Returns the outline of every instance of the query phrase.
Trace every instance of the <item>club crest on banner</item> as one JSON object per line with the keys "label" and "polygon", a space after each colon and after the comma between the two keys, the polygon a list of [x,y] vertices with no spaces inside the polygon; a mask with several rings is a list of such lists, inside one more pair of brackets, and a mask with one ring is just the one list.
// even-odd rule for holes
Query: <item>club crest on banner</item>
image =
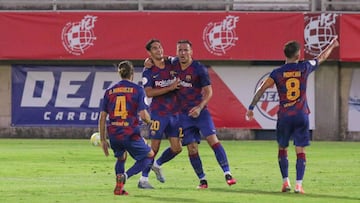
{"label": "club crest on banner", "polygon": [[89,48],[94,45],[94,40],[96,40],[96,37],[94,33],[95,23],[97,19],[97,17],[95,16],[87,15],[79,22],[70,22],[66,24],[62,31],[62,43],[65,49],[70,53],[74,55],[79,55],[84,54],[85,50]]}
{"label": "club crest on banner", "polygon": [[212,22],[208,23],[208,24],[203,31],[203,42],[207,50],[211,53],[215,55],[220,56],[224,55],[227,51],[233,47],[238,39],[235,32],[236,24],[239,20],[239,17],[229,15],[223,20],[219,22]]}
{"label": "club crest on banner", "polygon": [[336,26],[336,21],[338,14],[326,13],[321,13],[323,14],[312,16],[305,16],[305,26],[304,30],[305,48],[305,52],[312,56],[316,56],[322,52],[337,34],[335,24]]}
{"label": "club crest on banner", "polygon": [[[266,90],[260,99],[256,106],[256,107],[262,115],[268,119],[275,121],[277,120],[277,114],[279,107],[279,96],[277,92],[276,86],[274,83],[274,85]],[[269,78],[270,73],[268,73],[263,76],[260,79],[257,83],[255,89],[254,93],[266,79],[268,76]]]}

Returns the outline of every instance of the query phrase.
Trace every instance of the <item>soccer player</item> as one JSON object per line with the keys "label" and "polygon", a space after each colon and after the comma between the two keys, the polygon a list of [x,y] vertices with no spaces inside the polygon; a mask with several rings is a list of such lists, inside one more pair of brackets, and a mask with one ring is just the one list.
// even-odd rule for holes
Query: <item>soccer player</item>
{"label": "soccer player", "polygon": [[224,173],[225,179],[228,185],[232,185],[236,183],[236,180],[232,177],[226,153],[222,145],[216,135],[216,130],[207,105],[212,96],[212,89],[209,75],[206,67],[199,62],[192,59],[193,50],[191,42],[187,40],[181,40],[177,42],[177,58],[173,63],[178,71],[178,76],[181,81],[181,86],[178,92],[181,105],[180,120],[184,135],[182,142],[183,146],[187,146],[189,159],[192,166],[200,181],[200,185],[196,188],[201,189],[209,188],[198,151],[198,145],[201,140],[201,136],[204,136],[209,145],[214,152],[217,160]]}
{"label": "soccer player", "polygon": [[287,150],[289,143],[289,139],[293,137],[297,159],[296,164],[296,182],[295,193],[305,193],[303,189],[302,184],[306,164],[305,147],[310,144],[309,125],[308,115],[310,112],[307,102],[306,93],[307,79],[310,73],[317,69],[320,64],[327,59],[333,49],[340,45],[335,37],[325,50],[312,60],[299,62],[300,56],[300,44],[295,41],[291,41],[285,44],[284,49],[286,60],[285,64],[273,70],[270,75],[257,90],[254,96],[246,114],[249,120],[253,120],[253,109],[267,88],[271,87],[275,84],[280,98],[276,131],[278,146],[278,161],[281,174],[283,179],[282,192],[287,192],[291,190],[290,182],[288,176],[288,156]]}
{"label": "soccer player", "polygon": [[[152,61],[153,66],[149,68],[145,68],[143,72],[143,84],[145,91],[147,97],[151,97],[152,101],[150,105],[151,118],[152,118],[150,129],[149,137],[151,140],[151,147],[155,154],[155,157],[159,149],[164,134],[167,137],[170,143],[170,147],[166,148],[158,159],[153,164],[151,167],[155,173],[159,181],[163,183],[165,180],[161,170],[161,165],[171,160],[182,151],[182,148],[179,136],[179,120],[178,116],[179,112],[178,108],[179,108],[176,91],[179,87],[180,82],[176,77],[176,72],[172,69],[174,69],[169,60],[165,60],[163,54],[164,51],[159,40],[157,39],[151,39],[146,45],[145,47]],[[148,175],[150,171],[150,166],[143,171],[138,184],[138,188],[151,189],[153,188],[148,181]]]}
{"label": "soccer player", "polygon": [[[111,147],[117,160],[115,165],[116,181],[116,186],[114,190],[114,195],[125,195],[129,194],[124,190],[124,185],[127,179],[143,170],[146,166],[150,164],[154,153],[150,147],[145,142],[140,134],[139,117],[146,123],[151,123],[150,116],[146,109],[147,107],[144,100],[145,94],[142,87],[132,82],[134,73],[134,69],[132,63],[129,61],[121,61],[118,66],[118,72],[123,79],[116,84],[105,91],[101,108],[98,127],[99,129],[101,140],[101,145],[105,156],[109,155],[108,149],[109,144],[106,140],[106,134],[105,125],[106,127]],[[136,161],[133,166],[125,172],[126,150]],[[106,125],[106,117],[109,116],[109,120]]]}

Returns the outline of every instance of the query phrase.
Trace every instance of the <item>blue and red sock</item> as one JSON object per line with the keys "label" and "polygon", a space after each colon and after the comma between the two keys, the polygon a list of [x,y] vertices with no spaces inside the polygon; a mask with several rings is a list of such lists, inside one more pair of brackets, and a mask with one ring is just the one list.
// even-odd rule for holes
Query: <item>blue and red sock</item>
{"label": "blue and red sock", "polygon": [[123,174],[125,171],[125,163],[126,159],[124,159],[118,158],[115,164],[115,174]]}
{"label": "blue and red sock", "polygon": [[306,163],[306,157],[305,153],[299,153],[297,154],[296,171],[296,180],[303,180],[304,175],[305,171]]}
{"label": "blue and red sock", "polygon": [[151,167],[154,161],[154,157],[148,157],[145,159],[148,159],[149,164],[144,167],[142,171],[142,177],[148,177],[151,169]]}
{"label": "blue and red sock", "polygon": [[[137,174],[143,170],[143,169],[151,164],[151,159],[147,157],[143,159],[135,162],[133,166],[126,171],[127,178],[131,178],[130,177]],[[152,159],[153,161],[153,158]]]}
{"label": "blue and red sock", "polygon": [[203,170],[202,163],[200,157],[198,153],[191,155],[189,155],[189,159],[192,166],[199,179],[201,179],[205,177],[205,174]]}
{"label": "blue and red sock", "polygon": [[218,162],[218,163],[224,172],[226,172],[230,171],[227,157],[226,153],[223,147],[220,142],[217,142],[217,143],[211,146],[215,154],[216,158]]}
{"label": "blue and red sock", "polygon": [[175,157],[178,153],[174,153],[169,146],[161,155],[157,160],[158,161],[156,161],[159,166],[160,166],[165,163],[169,161]]}
{"label": "blue and red sock", "polygon": [[282,178],[287,178],[288,176],[288,159],[287,150],[285,149],[279,149],[278,154],[278,159],[279,167],[281,172]]}

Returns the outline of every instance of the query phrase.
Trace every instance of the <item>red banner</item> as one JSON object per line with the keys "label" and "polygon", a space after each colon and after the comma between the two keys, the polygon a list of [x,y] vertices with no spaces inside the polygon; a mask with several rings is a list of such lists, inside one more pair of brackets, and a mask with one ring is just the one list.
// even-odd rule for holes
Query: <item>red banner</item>
{"label": "red banner", "polygon": [[355,61],[359,62],[360,60],[360,51],[358,50],[360,47],[360,15],[358,14],[343,14],[340,19],[340,28],[341,32],[340,41],[340,60],[345,61]]}
{"label": "red banner", "polygon": [[[340,31],[339,24],[340,15],[336,13],[306,13],[304,16],[304,21],[305,25],[304,30],[304,41],[305,59],[311,59],[319,55],[328,45],[335,37],[340,35]],[[329,59],[339,59],[339,49],[334,49],[334,50],[329,57]]]}
{"label": "red banner", "polygon": [[253,13],[231,12],[207,12],[201,13],[189,12],[63,12],[0,12],[0,25],[2,29],[0,33],[0,59],[19,60],[108,60],[131,59],[142,59],[147,56],[144,46],[149,39],[157,38],[162,41],[166,54],[175,56],[176,42],[181,39],[189,39],[193,44],[195,58],[202,60],[284,60],[282,49],[284,43],[289,40],[303,41],[304,17],[303,13]]}

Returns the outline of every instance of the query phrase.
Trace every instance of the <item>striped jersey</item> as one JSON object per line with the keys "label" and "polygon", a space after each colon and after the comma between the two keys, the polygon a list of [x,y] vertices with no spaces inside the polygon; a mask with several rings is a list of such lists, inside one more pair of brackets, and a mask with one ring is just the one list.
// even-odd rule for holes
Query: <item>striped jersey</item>
{"label": "striped jersey", "polygon": [[317,59],[302,62],[294,63],[287,63],[275,69],[270,73],[270,77],[274,80],[279,96],[279,105],[278,118],[285,116],[295,115],[299,113],[309,114],[310,112],[307,101],[306,91],[307,85],[307,81],[309,74],[315,70],[318,66],[318,62]]}
{"label": "striped jersey", "polygon": [[202,88],[211,84],[210,78],[207,69],[204,65],[197,61],[193,61],[190,66],[189,66],[184,70],[182,70],[179,62],[175,60],[174,64],[178,72],[178,76],[181,81],[181,87],[178,94],[182,113],[188,113],[190,109],[200,104],[202,100]]}
{"label": "striped jersey", "polygon": [[[177,72],[172,64],[166,59],[164,68],[160,68],[156,66],[152,66],[151,68],[145,68],[142,75],[142,80],[144,88],[149,87],[156,89],[159,88],[163,88],[171,85],[175,81],[177,76]],[[168,115],[172,115],[177,114],[179,110],[179,106],[177,96],[177,90],[161,95],[153,97],[151,102],[150,107],[151,114],[155,114],[163,116]]]}
{"label": "striped jersey", "polygon": [[101,110],[108,113],[109,119],[107,125],[107,129],[109,138],[114,137],[117,139],[123,139],[124,136],[129,136],[135,133],[139,133],[139,119],[138,112],[147,108],[144,100],[146,96],[142,87],[134,83],[127,80],[122,80],[113,86],[107,89],[105,92],[102,103]]}

